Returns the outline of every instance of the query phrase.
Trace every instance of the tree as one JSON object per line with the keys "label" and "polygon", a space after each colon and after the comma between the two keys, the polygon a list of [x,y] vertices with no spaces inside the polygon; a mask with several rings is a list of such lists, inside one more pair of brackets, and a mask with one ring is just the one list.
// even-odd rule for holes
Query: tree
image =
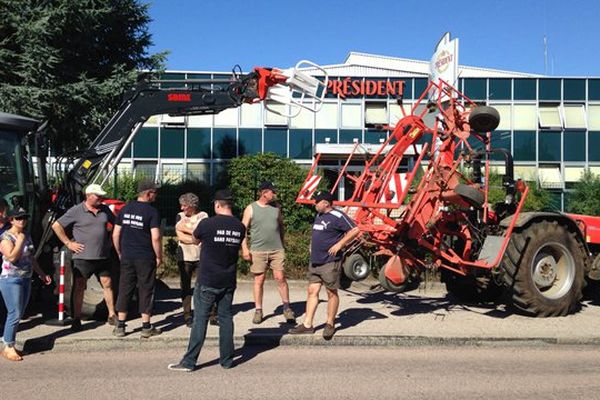
{"label": "tree", "polygon": [[574,191],[569,195],[568,210],[570,212],[578,214],[600,216],[600,176],[594,174],[588,169],[586,169],[583,174],[579,182],[575,183]]}
{"label": "tree", "polygon": [[286,229],[293,230],[307,229],[314,218],[314,211],[309,207],[300,205],[295,202],[296,196],[305,179],[307,171],[290,159],[284,158],[272,153],[249,155],[232,159],[227,170],[230,189],[233,191],[235,204],[237,211],[242,211],[247,205],[256,200],[258,187],[262,181],[272,181],[277,188],[277,198],[281,205]]}
{"label": "tree", "polygon": [[147,4],[142,4],[137,0],[58,0],[50,1],[28,0],[0,0],[0,110],[49,121],[49,135],[53,149],[58,153],[78,147],[86,148],[116,111],[121,101],[121,94],[136,81],[137,74],[140,69],[158,69],[165,58],[165,53],[150,55],[147,49],[152,44],[148,26],[150,21]]}

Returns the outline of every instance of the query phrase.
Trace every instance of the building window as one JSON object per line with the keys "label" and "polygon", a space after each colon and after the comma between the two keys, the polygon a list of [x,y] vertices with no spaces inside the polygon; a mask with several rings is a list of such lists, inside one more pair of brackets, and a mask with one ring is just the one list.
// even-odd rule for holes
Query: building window
{"label": "building window", "polygon": [[[314,123],[315,113],[303,108],[299,108],[299,113],[290,119],[290,128],[307,129],[311,129],[314,127]],[[296,111],[295,109],[292,109],[292,115],[294,115]]]}
{"label": "building window", "polygon": [[187,180],[199,181],[202,182],[209,183],[210,177],[210,164],[204,163],[187,163]]}
{"label": "building window", "polygon": [[157,174],[157,165],[158,165],[156,161],[136,161],[134,165],[134,172],[136,177],[143,177],[147,178],[154,179]]}
{"label": "building window", "polygon": [[260,103],[252,104],[243,103],[240,110],[241,116],[240,127],[245,127],[258,128],[262,127],[262,106]]}
{"label": "building window", "polygon": [[580,181],[585,169],[584,167],[565,167],[565,187],[568,189],[574,188],[574,184]]}
{"label": "building window", "polygon": [[236,128],[225,129],[227,128],[215,128],[213,134],[213,158],[222,159],[228,159],[236,157]]}
{"label": "building window", "polygon": [[514,131],[514,159],[517,161],[536,161],[536,131]]}
{"label": "building window", "polygon": [[156,127],[148,128],[143,126],[136,136],[134,140],[134,157],[141,158],[158,158],[158,128]]}
{"label": "building window", "polygon": [[545,104],[539,106],[538,114],[539,120],[539,127],[545,129],[561,129],[563,126],[559,108],[559,105],[551,104]]}
{"label": "building window", "polygon": [[341,103],[341,128],[362,128],[363,125],[361,116],[362,112],[362,105],[359,103]]}
{"label": "building window", "polygon": [[[402,97],[405,99],[409,99],[409,100],[413,98],[412,93],[412,79],[408,78],[391,78],[390,81],[392,83],[400,81],[400,82],[404,82],[403,92],[402,93]],[[389,96],[392,98],[396,98],[400,97],[398,93],[397,92],[396,96],[392,95]],[[396,83],[394,87],[398,87]]]}
{"label": "building window", "polygon": [[511,79],[489,79],[489,100],[511,100]]}
{"label": "building window", "polygon": [[321,130],[316,130],[315,135],[315,139],[316,143],[337,143],[337,130],[331,129],[319,129]]}
{"label": "building window", "polygon": [[162,127],[160,133],[160,149],[161,157],[166,158],[184,158],[184,152],[185,130],[182,128],[176,129],[166,128]]}
{"label": "building window", "polygon": [[288,113],[288,105],[270,102],[265,105],[265,125],[270,126],[288,126],[288,117],[284,116]]}
{"label": "building window", "polygon": [[550,164],[546,165],[540,165],[538,169],[538,179],[541,187],[547,189],[562,189],[563,185],[562,175],[561,174],[560,165],[556,164]]}
{"label": "building window", "polygon": [[337,129],[339,124],[338,121],[338,103],[324,103],[321,108],[316,114],[316,129]]}
{"label": "building window", "polygon": [[464,84],[463,82],[464,87],[463,91],[466,96],[473,100],[482,100],[486,99],[486,79],[478,79],[468,78],[464,80]]}
{"label": "building window", "polygon": [[561,132],[549,131],[540,132],[538,139],[538,157],[540,161],[554,161],[561,162]]}
{"label": "building window", "polygon": [[295,159],[310,159],[312,156],[312,130],[308,129],[290,129],[289,134],[289,157]]}
{"label": "building window", "polygon": [[187,128],[187,158],[211,158],[211,147],[210,143],[211,139],[211,128]]}
{"label": "building window", "polygon": [[561,101],[561,79],[539,79],[539,100],[542,101],[548,100],[553,101]]}
{"label": "building window", "polygon": [[262,148],[262,129],[248,129],[240,128],[239,133],[238,152],[240,156],[247,154],[256,154],[261,152]]}
{"label": "building window", "polygon": [[387,102],[365,102],[365,126],[383,125],[387,124],[389,119],[388,115]]}
{"label": "building window", "polygon": [[374,144],[380,144],[386,141],[387,139],[387,133],[383,131],[373,130],[367,130],[365,133],[365,143]]}
{"label": "building window", "polygon": [[265,129],[264,136],[264,152],[271,152],[279,155],[283,157],[287,157],[287,129],[282,129],[271,128]]}
{"label": "building window", "polygon": [[[412,107],[412,103],[408,102],[403,102],[402,107],[396,102],[390,102],[388,106],[390,119],[389,124],[394,127],[398,122],[401,119],[406,115],[410,115]],[[403,113],[402,109],[404,111],[404,115]]]}
{"label": "building window", "polygon": [[563,94],[564,100],[577,100],[581,101],[585,100],[585,79],[564,79],[563,82],[564,89],[563,87],[564,92]]}
{"label": "building window", "polygon": [[524,180],[529,183],[537,184],[537,166],[522,166],[514,165],[514,172],[515,178]]}
{"label": "building window", "polygon": [[588,129],[593,130],[600,131],[600,105],[588,105]]}
{"label": "building window", "polygon": [[174,164],[162,163],[161,168],[160,181],[163,183],[174,184],[178,184],[182,182],[185,175],[184,165],[179,163],[180,164]]}
{"label": "building window", "polygon": [[583,131],[564,131],[564,161],[570,161],[585,162],[586,156],[585,151],[585,147],[586,133]]}
{"label": "building window", "polygon": [[[492,132],[491,140],[491,144],[492,148],[496,148],[505,149],[511,152],[511,135],[510,131],[501,131],[495,130],[497,131]],[[494,153],[490,156],[492,160],[503,161],[506,159],[502,153]]]}
{"label": "building window", "polygon": [[354,143],[355,140],[359,141],[357,142],[362,142],[362,131],[360,130],[340,130],[339,136],[340,138],[340,143]]}
{"label": "building window", "polygon": [[536,130],[538,126],[538,119],[535,105],[527,105],[515,104],[513,107],[513,130]]}
{"label": "building window", "polygon": [[588,131],[588,162],[596,162],[600,161],[600,131]]}
{"label": "building window", "polygon": [[501,131],[505,130],[509,131],[511,128],[511,104],[490,104],[491,107],[495,108],[498,112],[500,116],[500,122],[495,131]]}
{"label": "building window", "polygon": [[513,79],[514,89],[514,100],[536,100],[536,79]]}
{"label": "building window", "polygon": [[600,100],[600,79],[588,79],[588,100]]}
{"label": "building window", "polygon": [[414,97],[415,99],[419,99],[427,87],[428,83],[428,80],[423,78],[415,78],[414,81]]}
{"label": "building window", "polygon": [[586,123],[585,106],[582,104],[566,104],[563,106],[564,116],[564,125],[565,129],[587,129]]}

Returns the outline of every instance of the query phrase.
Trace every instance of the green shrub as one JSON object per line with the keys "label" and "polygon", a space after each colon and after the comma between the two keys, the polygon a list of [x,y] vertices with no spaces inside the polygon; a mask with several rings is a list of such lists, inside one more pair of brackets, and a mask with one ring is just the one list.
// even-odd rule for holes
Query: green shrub
{"label": "green shrub", "polygon": [[583,174],[579,182],[576,183],[573,192],[569,194],[568,200],[568,211],[574,213],[587,215],[600,216],[600,176],[594,174],[588,169],[586,169]]}

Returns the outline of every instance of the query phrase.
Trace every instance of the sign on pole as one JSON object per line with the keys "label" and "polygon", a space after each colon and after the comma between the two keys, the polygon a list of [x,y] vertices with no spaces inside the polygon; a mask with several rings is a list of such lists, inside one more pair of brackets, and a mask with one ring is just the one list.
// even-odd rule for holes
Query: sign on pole
{"label": "sign on pole", "polygon": [[[434,53],[431,59],[429,69],[429,79],[434,82],[438,82],[441,79],[450,84],[456,87],[457,85],[458,73],[458,52],[459,40],[456,38],[451,40],[449,32],[445,33],[436,46]],[[429,98],[433,100],[438,96],[437,90],[433,89],[429,94]],[[447,99],[442,98],[441,101],[445,101]]]}

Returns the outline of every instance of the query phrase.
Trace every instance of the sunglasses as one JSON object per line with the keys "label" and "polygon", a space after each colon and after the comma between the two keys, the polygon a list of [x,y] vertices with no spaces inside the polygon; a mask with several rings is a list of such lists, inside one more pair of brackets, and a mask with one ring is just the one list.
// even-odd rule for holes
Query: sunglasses
{"label": "sunglasses", "polygon": [[21,221],[26,220],[29,218],[26,216],[18,216],[20,217],[15,217],[14,220]]}

